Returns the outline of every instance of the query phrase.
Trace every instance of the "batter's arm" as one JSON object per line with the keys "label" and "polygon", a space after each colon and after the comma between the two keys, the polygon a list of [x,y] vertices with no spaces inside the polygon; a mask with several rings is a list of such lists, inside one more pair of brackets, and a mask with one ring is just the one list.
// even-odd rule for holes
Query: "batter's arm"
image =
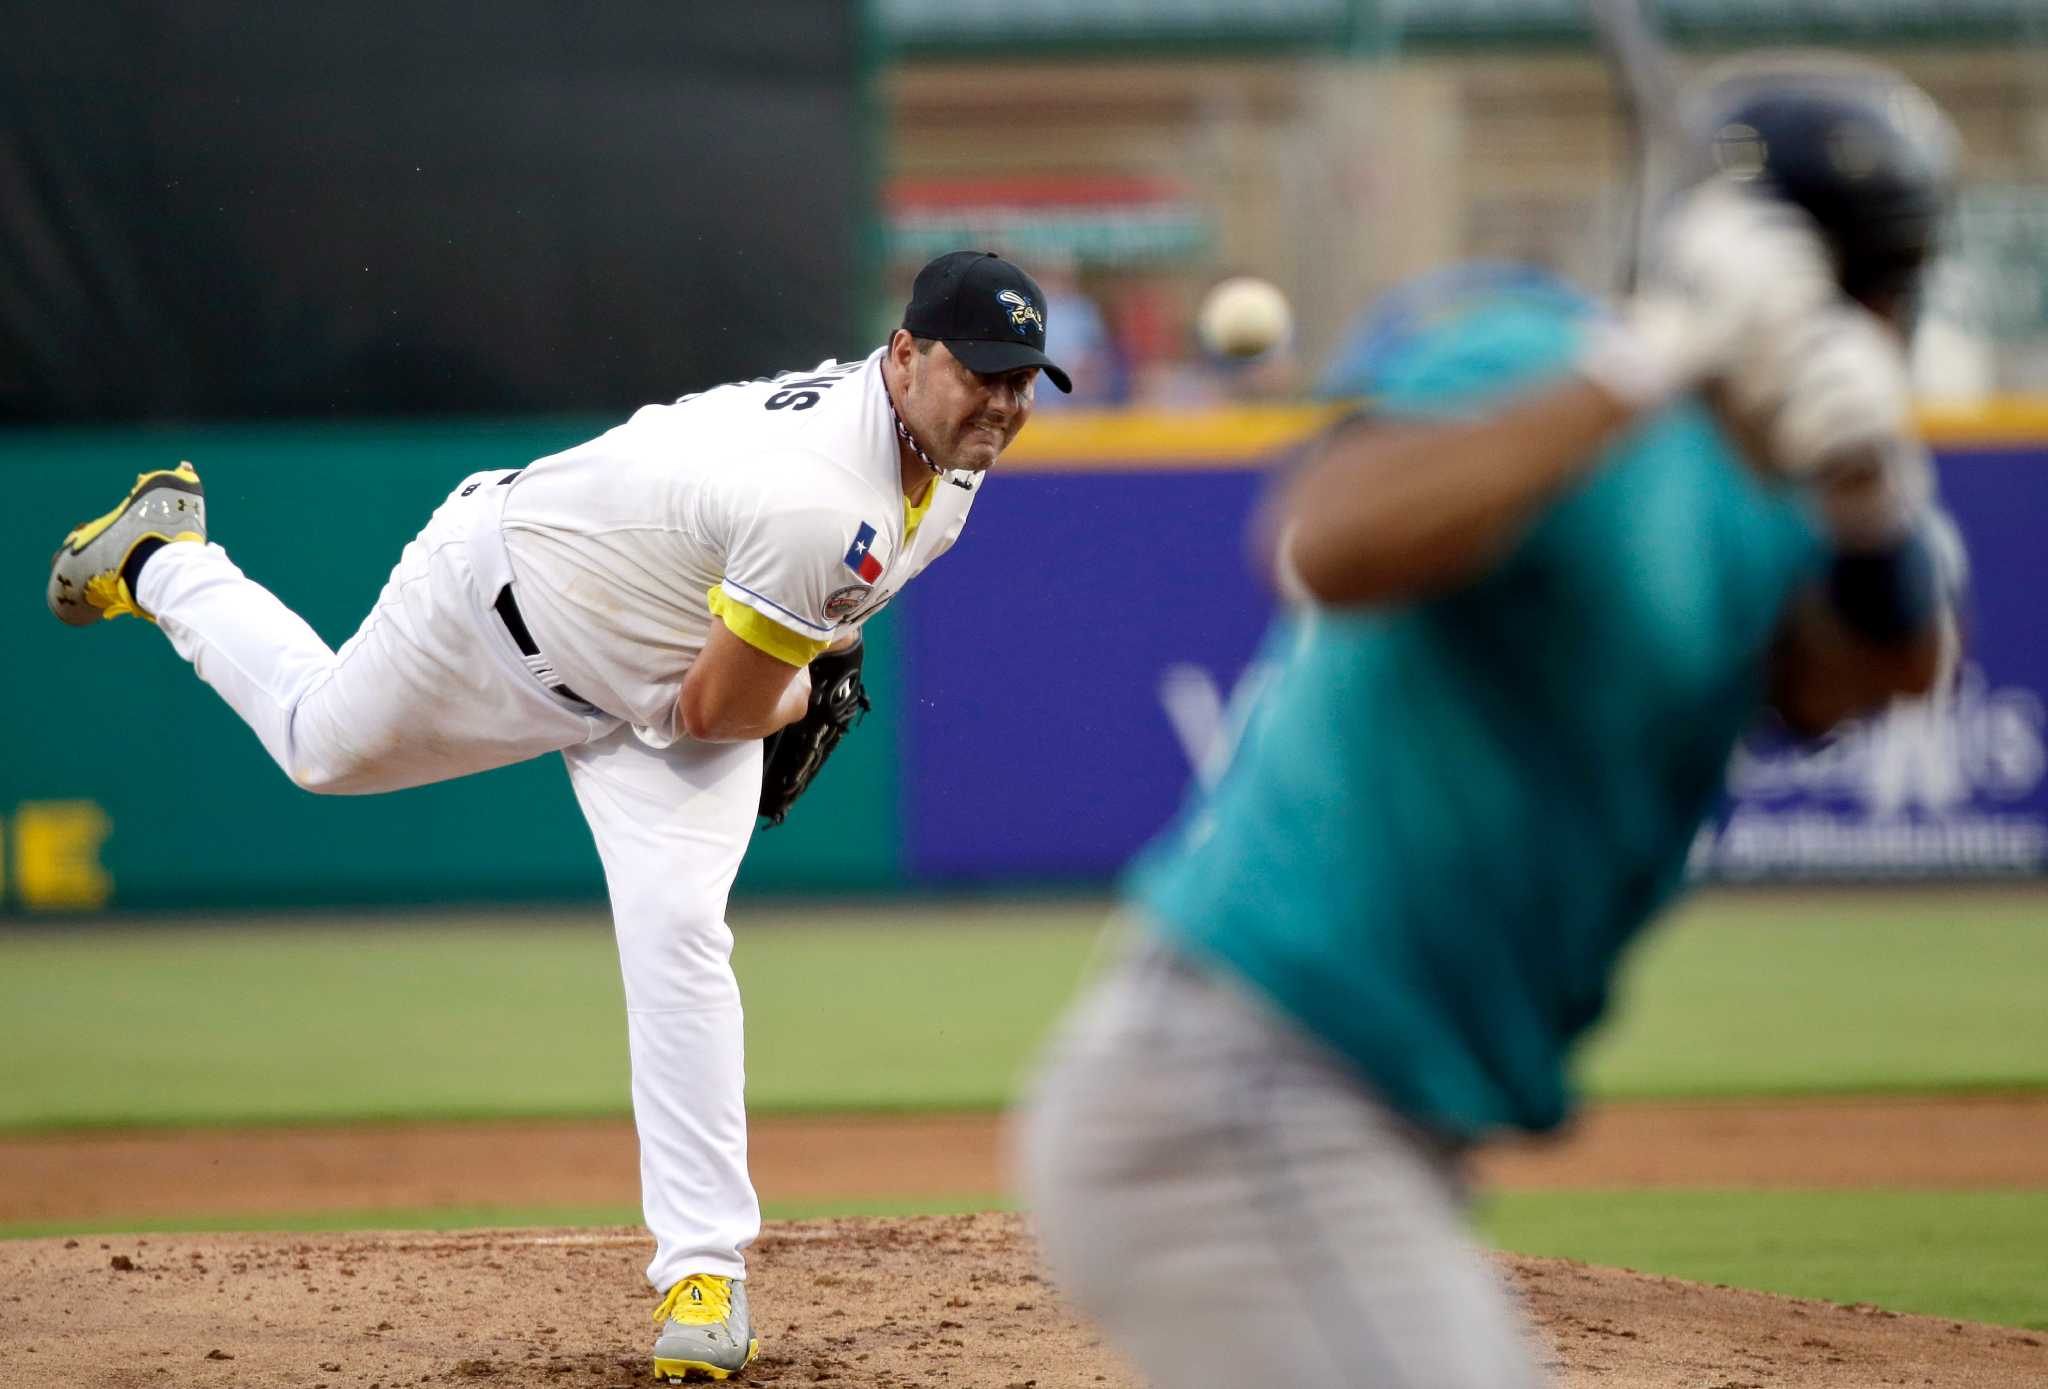
{"label": "batter's arm", "polygon": [[794,666],[740,639],[721,619],[714,622],[706,645],[685,675],[678,700],[677,727],[691,739],[708,742],[737,742],[763,738],[803,717],[811,695],[808,667]]}
{"label": "batter's arm", "polygon": [[1799,596],[1789,612],[1773,653],[1771,703],[1788,726],[1802,736],[1816,737],[1849,718],[1877,712],[1898,698],[1926,696],[1937,686],[1959,643],[1955,615],[1944,603],[1921,626],[1890,641],[1877,640],[1847,625],[1823,590],[1817,588]]}
{"label": "batter's arm", "polygon": [[1328,438],[1271,503],[1260,527],[1283,587],[1297,584],[1316,600],[1334,604],[1392,603],[1440,592],[1475,578],[1500,561],[1547,504],[1595,466],[1605,445],[1634,419],[1636,411],[1599,386],[1571,378],[1474,420],[1445,423],[1354,423]]}
{"label": "batter's arm", "polygon": [[1592,469],[1624,426],[1747,361],[1753,345],[1801,315],[1815,315],[1836,297],[1824,246],[1803,214],[1727,183],[1713,181],[1693,191],[1668,217],[1639,287],[1612,317],[1591,320],[1580,338],[1571,377],[1467,420],[1381,429],[1368,425],[1336,435],[1287,488],[1274,528],[1283,584],[1296,577],[1309,594],[1331,603],[1381,603],[1413,599],[1472,580],[1501,560],[1544,507]]}
{"label": "batter's arm", "polygon": [[1917,454],[1905,452],[1909,466],[1888,466],[1875,454],[1866,466],[1840,467],[1814,487],[1816,512],[1835,539],[1836,551],[1825,579],[1794,599],[1772,652],[1772,704],[1793,730],[1812,737],[1847,719],[1880,710],[1896,698],[1929,695],[1951,677],[1961,650],[1959,609],[1968,565],[1959,532],[1931,496],[1931,467],[1911,465]]}

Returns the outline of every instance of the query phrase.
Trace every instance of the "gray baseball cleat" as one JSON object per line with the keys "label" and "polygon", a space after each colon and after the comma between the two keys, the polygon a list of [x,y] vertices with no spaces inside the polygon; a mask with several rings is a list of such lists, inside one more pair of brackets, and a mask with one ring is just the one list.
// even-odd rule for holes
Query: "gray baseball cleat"
{"label": "gray baseball cleat", "polygon": [[163,544],[178,541],[206,541],[203,487],[191,464],[181,462],[176,469],[142,473],[122,503],[106,514],[71,531],[53,558],[47,593],[48,608],[68,625],[85,626],[128,613],[155,621],[136,604],[132,584],[142,562]]}
{"label": "gray baseball cleat", "polygon": [[681,1383],[693,1372],[721,1381],[745,1368],[757,1356],[759,1345],[751,1326],[744,1280],[697,1273],[681,1280],[669,1290],[653,1319],[663,1327],[653,1348],[654,1377],[672,1383]]}

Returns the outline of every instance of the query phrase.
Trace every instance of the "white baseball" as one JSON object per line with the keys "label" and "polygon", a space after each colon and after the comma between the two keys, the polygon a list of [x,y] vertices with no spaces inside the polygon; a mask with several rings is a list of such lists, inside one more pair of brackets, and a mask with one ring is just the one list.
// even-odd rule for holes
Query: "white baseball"
{"label": "white baseball", "polygon": [[1249,358],[1269,351],[1286,340],[1292,328],[1292,311],[1285,294],[1268,280],[1252,276],[1239,276],[1219,282],[1205,295],[1198,313],[1197,330],[1201,343],[1208,351],[1224,357]]}

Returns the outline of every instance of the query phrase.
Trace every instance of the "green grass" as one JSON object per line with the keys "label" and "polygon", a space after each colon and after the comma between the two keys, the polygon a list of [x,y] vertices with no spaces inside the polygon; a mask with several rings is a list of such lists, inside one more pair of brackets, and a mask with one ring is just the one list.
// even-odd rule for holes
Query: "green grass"
{"label": "green grass", "polygon": [[1498,1247],[1693,1280],[1845,1303],[1866,1302],[1896,1311],[2048,1330],[2048,1282],[2043,1279],[2043,1251],[2048,1248],[2048,1191],[1830,1191],[1666,1190],[1660,1191],[1507,1193],[1490,1200],[1480,1214],[1483,1230]]}
{"label": "green grass", "polygon": [[425,1208],[384,1208],[280,1214],[218,1215],[120,1220],[16,1223],[0,1225],[0,1239],[75,1238],[136,1234],[200,1233],[339,1232],[376,1230],[437,1231],[490,1228],[537,1229],[640,1226],[641,1212],[632,1206],[564,1206],[506,1207],[481,1205]]}
{"label": "green grass", "polygon": [[[0,1225],[0,1240],[166,1233],[249,1232],[443,1231],[477,1229],[641,1228],[641,1212],[637,1206],[483,1206],[363,1209],[286,1214],[223,1215],[92,1222],[24,1222]],[[852,1216],[890,1217],[956,1214],[1011,1209],[1014,1203],[1005,1196],[964,1194],[929,1198],[796,1203],[764,1202],[763,1215],[767,1221],[811,1220]]]}
{"label": "green grass", "polygon": [[2048,888],[1945,892],[1909,889],[1829,894],[1721,894],[1697,899],[1663,929],[1646,936],[1626,969],[1611,1023],[1589,1049],[1584,1076],[1591,1092],[1610,1097],[1650,1098],[2043,1087],[2048,1084],[2048,1013],[2041,982],[2048,979]]}
{"label": "green grass", "polygon": [[[171,921],[0,933],[0,1128],[625,1113],[628,1093],[618,967],[603,917],[589,913],[339,918],[215,928]],[[2048,892],[1721,894],[1696,902],[1631,956],[1616,1020],[1591,1046],[1584,1072],[1596,1094],[1648,1098],[2048,1087]],[[1097,903],[742,906],[733,915],[748,1013],[750,1102],[756,1110],[991,1108],[1009,1098],[1021,1067],[1086,968],[1103,911]],[[2048,1192],[1834,1192],[1642,1191],[1506,1193],[1487,1205],[1483,1225],[1502,1247],[1835,1301],[2047,1329]],[[428,1229],[636,1224],[634,1209],[481,1207],[120,1223],[119,1231]],[[967,1195],[923,1201],[770,1207],[773,1219],[995,1208],[1001,1200]],[[0,1227],[0,1237],[94,1234],[114,1226]]]}
{"label": "green grass", "polygon": [[[548,916],[312,918],[302,923],[211,927],[174,922],[0,932],[0,1129],[407,1118],[624,1114],[629,1100],[616,954],[601,915],[588,911]],[[1630,960],[1618,1020],[1591,1048],[1586,1074],[1598,1094],[1673,1097],[2048,1087],[2048,1016],[2039,988],[2048,975],[2048,893],[1719,894],[1688,909]],[[748,1008],[750,1101],[755,1110],[993,1108],[1007,1100],[1034,1047],[1085,970],[1103,912],[1099,904],[821,904],[736,909],[737,960]]]}
{"label": "green grass", "polygon": [[[331,1121],[344,1119],[625,1114],[629,1103],[621,986],[609,927],[598,913],[509,918],[315,918],[298,925],[225,928],[172,924],[0,934],[0,1128]],[[758,1112],[834,1108],[994,1108],[1009,1094],[1017,1068],[1074,987],[1103,913],[1098,905],[1048,905],[1020,911],[829,905],[735,912],[736,960],[748,1006],[750,1098]]]}

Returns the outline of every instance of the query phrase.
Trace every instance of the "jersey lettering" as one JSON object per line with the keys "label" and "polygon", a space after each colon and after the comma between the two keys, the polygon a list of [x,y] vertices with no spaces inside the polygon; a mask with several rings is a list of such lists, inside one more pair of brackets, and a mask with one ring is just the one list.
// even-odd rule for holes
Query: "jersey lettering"
{"label": "jersey lettering", "polygon": [[[808,376],[794,369],[725,384],[712,389],[729,389],[766,385],[780,388],[765,404],[765,408],[775,411],[790,408],[805,410],[819,403],[818,391],[828,388],[865,367],[865,359],[813,368]],[[708,390],[688,393],[677,398],[674,404],[683,405],[709,394]]]}
{"label": "jersey lettering", "polygon": [[783,387],[764,402],[764,408],[770,410],[792,409],[800,411],[814,407],[821,398],[820,392],[833,386],[866,363],[851,363],[832,368],[828,373],[799,378],[787,373],[773,379],[773,384]]}

